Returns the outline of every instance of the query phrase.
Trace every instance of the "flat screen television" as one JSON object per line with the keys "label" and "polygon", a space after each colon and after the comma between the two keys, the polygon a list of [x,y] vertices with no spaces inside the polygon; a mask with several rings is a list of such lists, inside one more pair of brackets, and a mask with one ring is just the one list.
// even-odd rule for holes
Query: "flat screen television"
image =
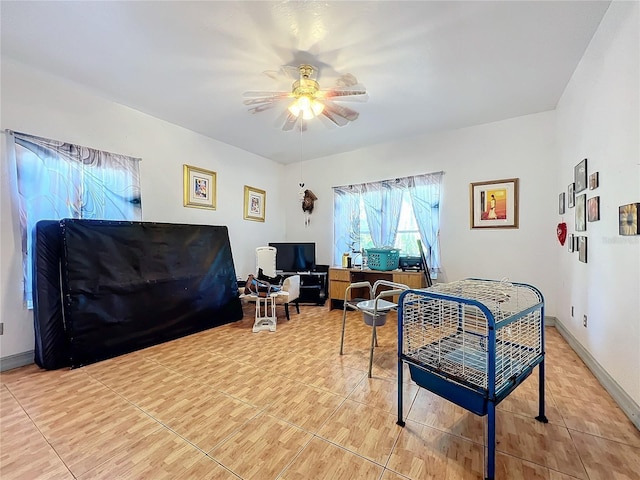
{"label": "flat screen television", "polygon": [[315,243],[311,242],[281,242],[277,243],[269,243],[269,246],[277,248],[276,261],[276,270],[280,272],[289,272],[310,271],[315,270],[316,265],[315,248]]}

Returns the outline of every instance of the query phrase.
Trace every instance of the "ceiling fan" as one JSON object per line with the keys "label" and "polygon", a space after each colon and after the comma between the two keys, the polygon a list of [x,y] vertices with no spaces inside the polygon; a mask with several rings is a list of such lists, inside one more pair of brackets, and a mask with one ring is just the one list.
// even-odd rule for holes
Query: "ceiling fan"
{"label": "ceiling fan", "polygon": [[298,79],[293,82],[291,92],[248,91],[243,94],[246,99],[243,104],[251,106],[249,112],[255,114],[285,103],[284,100],[288,101],[282,128],[286,131],[292,130],[300,119],[302,129],[306,128],[305,120],[309,120],[317,117],[328,120],[328,126],[344,126],[358,118],[359,112],[335,103],[337,101],[366,101],[368,97],[365,88],[357,82],[356,78],[350,74],[343,75],[336,81],[336,85],[329,89],[321,89],[316,79],[317,70],[313,65],[302,64],[297,67],[286,66],[281,69],[286,73],[290,72],[293,68],[297,69]]}

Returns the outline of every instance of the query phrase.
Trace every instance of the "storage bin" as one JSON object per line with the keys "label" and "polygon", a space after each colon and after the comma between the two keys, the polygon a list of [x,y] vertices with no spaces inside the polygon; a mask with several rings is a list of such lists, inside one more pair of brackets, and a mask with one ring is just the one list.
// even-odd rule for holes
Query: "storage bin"
{"label": "storage bin", "polygon": [[381,271],[388,271],[397,269],[399,261],[399,250],[387,248],[380,249],[370,249],[366,250],[367,256],[367,264],[370,269]]}

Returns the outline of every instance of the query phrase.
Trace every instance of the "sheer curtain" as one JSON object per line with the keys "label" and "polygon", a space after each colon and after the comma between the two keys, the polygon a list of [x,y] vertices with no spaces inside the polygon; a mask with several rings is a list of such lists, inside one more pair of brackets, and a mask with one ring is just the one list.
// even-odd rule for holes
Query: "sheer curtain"
{"label": "sheer curtain", "polygon": [[411,201],[412,207],[420,233],[421,239],[424,245],[428,247],[426,254],[429,267],[432,273],[440,272],[440,248],[439,241],[440,207],[441,187],[443,172],[416,176],[408,178],[408,190],[411,197]]}
{"label": "sheer curtain", "polygon": [[440,271],[440,253],[439,238],[441,185],[443,172],[432,173],[355,185],[334,187],[334,246],[333,259],[334,265],[340,265],[342,252],[360,251],[361,233],[360,216],[361,200],[373,243],[376,248],[395,245],[404,192],[408,192],[412,209],[423,245],[428,248],[427,254],[430,270],[434,273]]}
{"label": "sheer curtain", "polygon": [[361,187],[367,221],[374,246],[378,248],[389,246],[393,246],[397,232],[402,202],[403,191],[399,182],[392,180],[365,184],[364,183]]}
{"label": "sheer curtain", "polygon": [[346,252],[359,251],[361,247],[359,235],[360,227],[360,197],[361,189],[357,186],[344,186],[340,187],[334,187],[334,235],[333,258],[333,265],[341,265],[341,260],[342,254]]}
{"label": "sheer curtain", "polygon": [[39,220],[56,220],[64,218],[73,218],[138,221],[142,219],[140,193],[139,159],[21,133],[8,132],[13,139],[13,156],[15,160],[17,180],[17,199],[20,216],[22,243],[24,286],[24,299],[27,306],[32,308],[32,230]]}

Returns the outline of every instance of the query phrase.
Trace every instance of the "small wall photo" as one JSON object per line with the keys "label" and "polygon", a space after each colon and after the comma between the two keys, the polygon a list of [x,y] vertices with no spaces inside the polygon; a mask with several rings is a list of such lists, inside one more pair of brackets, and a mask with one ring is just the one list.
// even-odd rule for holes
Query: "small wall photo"
{"label": "small wall photo", "polygon": [[244,188],[244,213],[243,218],[246,220],[262,222],[265,222],[266,202],[266,191],[253,187],[245,185]]}

